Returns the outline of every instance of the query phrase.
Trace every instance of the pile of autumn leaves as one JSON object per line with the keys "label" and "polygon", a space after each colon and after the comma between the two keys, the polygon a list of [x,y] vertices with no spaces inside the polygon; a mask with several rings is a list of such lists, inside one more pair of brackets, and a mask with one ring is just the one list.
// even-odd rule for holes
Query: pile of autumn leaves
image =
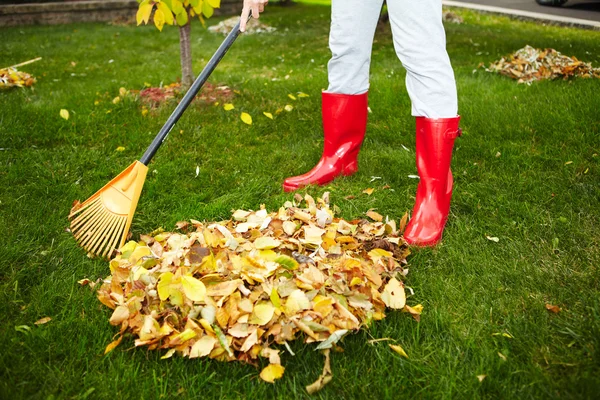
{"label": "pile of autumn leaves", "polygon": [[0,89],[6,89],[14,87],[30,87],[35,83],[36,79],[31,75],[25,72],[19,71],[15,68],[10,68],[0,69]]}
{"label": "pile of autumn leaves", "polygon": [[591,64],[579,60],[575,57],[566,56],[552,48],[544,49],[538,49],[528,45],[508,56],[502,58],[498,61],[491,64],[485,71],[496,72],[516,80],[520,83],[525,83],[529,84],[534,81],[546,79],[555,79],[560,78],[567,79],[571,77],[594,78],[600,78],[600,68],[594,68]]}
{"label": "pile of autumn leaves", "polygon": [[[120,327],[119,337],[106,347],[106,353],[114,349],[129,331],[135,338],[135,346],[167,350],[163,359],[176,353],[191,358],[207,357],[224,361],[236,360],[255,364],[258,357],[265,357],[270,363],[259,375],[264,381],[272,382],[284,373],[279,353],[291,341],[299,338],[319,349],[335,348],[343,336],[384,318],[386,307],[408,312],[418,319],[422,306],[406,306],[406,296],[402,281],[407,272],[405,259],[409,252],[394,222],[371,210],[367,213],[369,219],[347,221],[335,217],[326,192],[323,199],[297,195],[277,211],[270,213],[262,207],[257,211],[235,210],[231,219],[216,223],[178,222],[179,233],[158,231],[126,244],[110,262],[111,275],[105,279],[97,294],[101,302],[114,310],[109,322]],[[330,375],[321,378],[322,385],[331,379]]]}

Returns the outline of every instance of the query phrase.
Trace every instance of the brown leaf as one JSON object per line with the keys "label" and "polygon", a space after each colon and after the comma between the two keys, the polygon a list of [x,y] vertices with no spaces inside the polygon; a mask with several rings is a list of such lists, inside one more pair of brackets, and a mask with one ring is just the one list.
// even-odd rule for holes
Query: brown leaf
{"label": "brown leaf", "polygon": [[52,320],[52,318],[50,317],[45,317],[40,319],[33,323],[36,325],[40,325],[45,324]]}
{"label": "brown leaf", "polygon": [[557,305],[552,305],[548,303],[546,303],[545,306],[547,310],[556,314],[560,312],[561,311],[560,307],[556,306]]}
{"label": "brown leaf", "polygon": [[316,381],[306,387],[308,394],[313,394],[319,391],[327,384],[333,379],[333,376],[330,364],[330,349],[326,349],[322,351],[322,352],[325,357],[324,365],[322,373]]}

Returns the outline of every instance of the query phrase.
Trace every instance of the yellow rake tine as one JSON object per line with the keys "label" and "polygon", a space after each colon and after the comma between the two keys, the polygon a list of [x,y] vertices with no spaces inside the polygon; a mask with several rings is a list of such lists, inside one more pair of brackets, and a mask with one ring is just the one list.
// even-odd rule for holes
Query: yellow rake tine
{"label": "yellow rake tine", "polygon": [[105,253],[103,255],[110,257],[111,252],[115,247],[120,239],[122,235],[122,231],[127,221],[127,218],[121,218],[114,232],[113,231],[114,238],[111,244],[105,249]]}
{"label": "yellow rake tine", "polygon": [[94,200],[87,204],[83,203],[81,205],[79,209],[75,211],[70,213],[68,217],[69,219],[76,215],[77,214],[83,211],[99,200],[99,197],[96,197]]}
{"label": "yellow rake tine", "polygon": [[86,223],[81,226],[81,230],[79,232],[75,237],[77,241],[80,241],[81,246],[81,240],[84,240],[83,235],[88,236],[92,234],[95,230],[102,220],[108,213],[102,210],[96,213],[87,220],[86,219]]}
{"label": "yellow rake tine", "polygon": [[113,214],[107,212],[103,212],[98,222],[94,228],[89,230],[90,234],[79,244],[87,250],[88,250],[88,247],[92,245],[103,232],[106,225],[109,221]]}
{"label": "yellow rake tine", "polygon": [[110,219],[108,223],[104,229],[105,234],[102,240],[97,241],[95,246],[90,249],[90,253],[91,252],[97,255],[97,254],[105,245],[110,238],[114,229],[115,225],[119,218],[118,216],[113,214]]}
{"label": "yellow rake tine", "polygon": [[100,207],[102,206],[100,199],[97,200],[99,201],[95,201],[88,206],[83,213],[73,220],[71,222],[70,226],[72,231],[85,220],[95,211]]}
{"label": "yellow rake tine", "polygon": [[107,226],[114,215],[114,214],[106,212],[103,214],[105,214],[101,221],[99,226],[94,230],[95,234],[92,236],[88,237],[88,241],[86,243],[82,242],[80,245],[89,251],[92,247],[105,231]]}

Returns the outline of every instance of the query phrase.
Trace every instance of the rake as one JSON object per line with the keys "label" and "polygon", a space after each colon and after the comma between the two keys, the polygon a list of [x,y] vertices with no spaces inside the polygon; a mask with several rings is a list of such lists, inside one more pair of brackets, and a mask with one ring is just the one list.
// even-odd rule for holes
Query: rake
{"label": "rake", "polygon": [[148,170],[148,164],[167,137],[172,128],[182,115],[218,64],[240,34],[240,20],[224,40],[168,119],[140,160],[133,163],[122,172],[83,203],[74,205],[69,215],[70,229],[79,244],[90,253],[97,256],[106,257],[111,255],[113,250],[121,248],[126,240]]}

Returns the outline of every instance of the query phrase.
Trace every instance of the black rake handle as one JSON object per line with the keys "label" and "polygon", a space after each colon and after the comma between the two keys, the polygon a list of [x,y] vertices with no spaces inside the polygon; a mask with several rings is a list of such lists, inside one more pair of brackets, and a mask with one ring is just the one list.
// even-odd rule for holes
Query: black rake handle
{"label": "black rake handle", "polygon": [[[140,160],[140,162],[147,166],[162,144],[166,139],[171,130],[183,113],[188,107],[226,53],[240,34],[240,20],[228,35],[196,79],[181,101],[170,116],[157,135]],[[250,20],[251,16],[247,19]]]}

